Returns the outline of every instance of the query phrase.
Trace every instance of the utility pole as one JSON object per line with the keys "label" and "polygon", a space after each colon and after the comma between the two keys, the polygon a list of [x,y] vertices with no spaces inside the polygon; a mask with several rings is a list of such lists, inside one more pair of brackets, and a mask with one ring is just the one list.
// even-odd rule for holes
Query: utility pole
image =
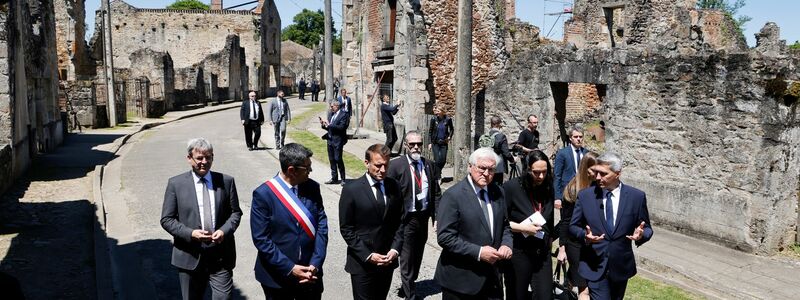
{"label": "utility pole", "polygon": [[472,121],[472,98],[471,94],[472,80],[472,25],[473,21],[472,14],[472,0],[458,0],[458,24],[456,74],[456,92],[455,131],[453,136],[454,154],[454,177],[457,179],[466,176],[467,170],[468,157],[472,150],[472,143],[473,138],[470,130]]}
{"label": "utility pole", "polygon": [[102,22],[103,26],[103,46],[104,50],[103,55],[105,77],[105,81],[107,96],[107,109],[109,116],[109,126],[114,128],[117,124],[114,87],[113,64],[113,56],[111,30],[111,20],[109,0],[102,0],[102,12],[103,18]]}
{"label": "utility pole", "polygon": [[325,86],[325,101],[333,101],[333,64],[332,41],[332,15],[331,0],[324,0],[324,10],[325,8],[324,17],[324,55],[323,59],[324,67],[324,71],[323,75]]}

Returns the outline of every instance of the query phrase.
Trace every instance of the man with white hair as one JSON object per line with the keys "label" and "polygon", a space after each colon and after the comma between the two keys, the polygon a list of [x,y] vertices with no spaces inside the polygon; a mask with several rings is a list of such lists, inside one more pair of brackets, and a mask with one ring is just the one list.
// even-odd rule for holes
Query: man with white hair
{"label": "man with white hair", "polygon": [[224,174],[210,171],[214,157],[212,144],[202,138],[196,138],[189,141],[187,148],[187,159],[192,170],[170,178],[165,193],[160,223],[163,228],[174,237],[171,264],[178,268],[182,299],[202,299],[206,289],[210,284],[213,299],[231,299],[233,289],[232,274],[236,259],[234,231],[238,228],[242,213],[239,204],[234,178]]}
{"label": "man with white hair", "polygon": [[590,168],[596,173],[597,187],[580,190],[570,224],[570,233],[585,243],[581,252],[579,274],[587,280],[591,299],[623,299],[628,279],[636,275],[636,265],[632,248],[632,242],[638,247],[651,239],[653,234],[650,222],[645,193],[629,185],[624,185],[620,180],[623,162],[617,154],[607,152],[597,158],[597,164]]}
{"label": "man with white hair", "polygon": [[487,147],[478,149],[469,156],[469,175],[444,193],[436,212],[437,228],[437,240],[442,249],[434,278],[442,286],[442,299],[503,299],[503,293],[499,276],[498,261],[510,259],[512,255],[512,237],[506,213],[504,195],[501,186],[491,184],[497,163],[499,159],[492,148]]}

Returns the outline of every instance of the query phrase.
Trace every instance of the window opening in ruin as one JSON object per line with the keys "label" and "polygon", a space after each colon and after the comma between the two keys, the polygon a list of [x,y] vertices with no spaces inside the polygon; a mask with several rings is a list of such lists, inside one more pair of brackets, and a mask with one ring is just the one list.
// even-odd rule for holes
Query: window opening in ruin
{"label": "window opening in ruin", "polygon": [[609,40],[611,47],[616,47],[618,43],[623,43],[624,33],[624,5],[614,4],[607,6],[603,7],[604,17],[605,15],[606,27],[607,32],[609,35]]}
{"label": "window opening in ruin", "polygon": [[384,15],[384,49],[394,49],[396,30],[396,19],[397,15],[396,4],[396,0],[387,0],[385,4]]}
{"label": "window opening in ruin", "polygon": [[587,148],[597,151],[603,151],[605,147],[605,114],[602,108],[603,103],[607,94],[607,85],[601,84],[569,82],[551,82],[550,84],[555,106],[556,116],[556,131],[554,136],[560,136],[561,143],[560,147],[564,147],[569,144],[568,132],[569,128],[576,125],[584,128],[584,142]]}

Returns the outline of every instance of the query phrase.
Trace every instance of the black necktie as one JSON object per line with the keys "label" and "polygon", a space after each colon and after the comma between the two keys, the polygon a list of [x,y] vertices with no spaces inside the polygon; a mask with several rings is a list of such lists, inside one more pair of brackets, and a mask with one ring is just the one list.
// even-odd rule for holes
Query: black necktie
{"label": "black necktie", "polygon": [[414,169],[415,177],[414,183],[417,187],[417,192],[414,196],[415,202],[415,210],[418,212],[422,210],[422,201],[415,195],[421,193],[422,186],[421,185],[421,176],[420,171],[418,166],[418,162],[414,161],[412,164]]}
{"label": "black necktie", "polygon": [[606,195],[605,211],[607,224],[608,225],[607,232],[609,234],[612,232],[615,226],[614,224],[613,209],[612,194],[609,190]]}
{"label": "black necktie", "polygon": [[490,204],[490,200],[486,196],[486,190],[481,189],[479,192],[479,196],[481,200],[483,203],[482,207],[484,215],[486,221],[489,226],[490,232],[493,237],[492,223],[490,217],[488,208]]}
{"label": "black necktie", "polygon": [[381,182],[376,182],[374,185],[376,189],[376,199],[378,203],[379,211],[383,213],[385,213],[386,208],[386,204],[384,194],[381,188],[382,184]]}
{"label": "black necktie", "polygon": [[576,167],[577,168],[580,163],[582,157],[580,148],[578,148],[574,151],[576,152],[576,156],[577,160]]}

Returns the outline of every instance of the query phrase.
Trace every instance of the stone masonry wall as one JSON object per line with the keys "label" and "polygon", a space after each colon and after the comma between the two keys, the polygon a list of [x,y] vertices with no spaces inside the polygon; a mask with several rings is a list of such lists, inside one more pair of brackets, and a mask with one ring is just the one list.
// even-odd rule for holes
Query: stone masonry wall
{"label": "stone masonry wall", "polygon": [[94,75],[94,69],[88,55],[85,39],[85,0],[55,0],[54,5],[56,21],[56,26],[57,50],[59,70],[66,71],[66,77],[59,79],[64,80],[76,80],[77,77],[84,77]]}
{"label": "stone masonry wall", "polygon": [[[747,52],[730,54],[712,49],[714,45],[702,44],[700,50],[679,54],[684,50],[659,47],[653,43],[630,46],[625,49],[609,49],[591,48],[578,50],[550,45],[544,45],[514,54],[506,71],[487,90],[487,97],[498,101],[487,102],[486,115],[497,114],[509,121],[523,122],[526,115],[532,113],[540,116],[541,147],[551,155],[564,144],[558,134],[571,124],[561,124],[553,117],[560,108],[554,86],[564,82],[605,84],[608,89],[599,109],[606,126],[605,149],[619,153],[625,162],[622,175],[622,181],[647,192],[651,218],[655,223],[749,252],[771,253],[793,243],[797,232],[797,218],[800,163],[800,123],[795,105],[770,95],[766,87],[775,80],[796,80],[800,75],[798,66],[784,45],[776,44],[777,34],[767,33],[762,46]],[[514,126],[507,126],[511,140],[515,139],[518,131]]]}
{"label": "stone masonry wall", "polygon": [[176,69],[188,67],[204,59],[208,54],[217,52],[226,46],[226,36],[234,34],[240,36],[240,44],[245,50],[245,59],[248,70],[247,82],[252,83],[255,90],[255,84],[260,82],[258,76],[258,67],[265,65],[261,51],[261,34],[256,26],[260,22],[261,16],[247,11],[202,11],[155,9],[139,9],[131,6],[121,0],[115,0],[111,4],[114,57],[115,68],[129,68],[132,63],[129,59],[130,54],[142,48],[148,48],[156,51],[170,53]]}

